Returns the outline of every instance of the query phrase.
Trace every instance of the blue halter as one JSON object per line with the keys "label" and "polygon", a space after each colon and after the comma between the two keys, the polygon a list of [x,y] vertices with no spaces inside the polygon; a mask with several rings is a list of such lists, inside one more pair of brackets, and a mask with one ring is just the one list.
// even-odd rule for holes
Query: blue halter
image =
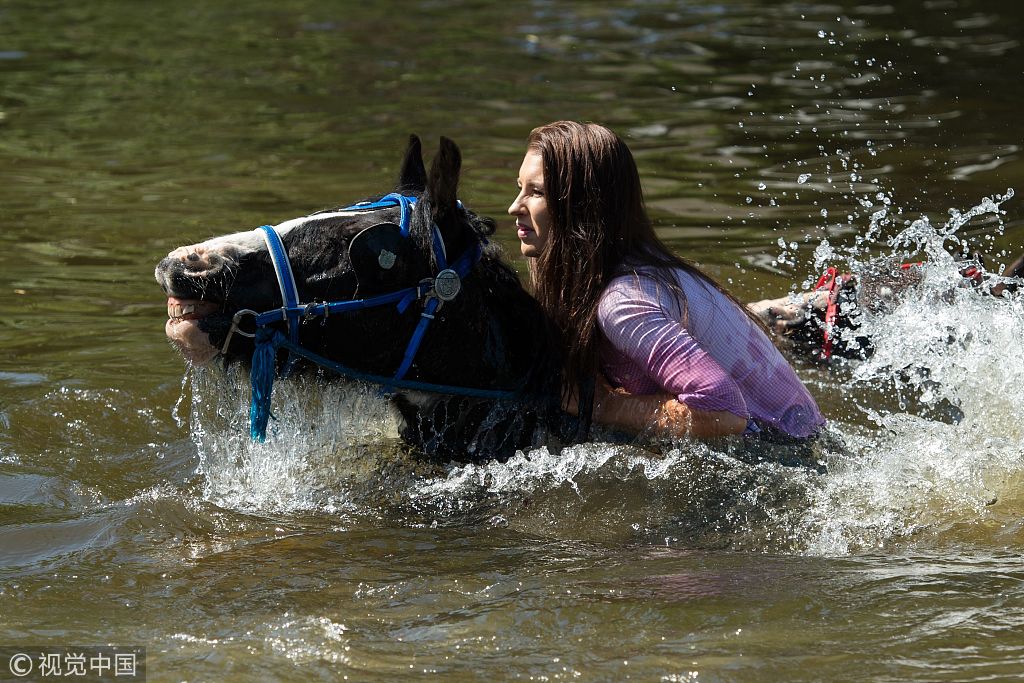
{"label": "blue halter", "polygon": [[[448,265],[444,242],[437,224],[432,224],[432,249],[439,271],[436,276],[411,287],[368,298],[332,302],[300,304],[293,272],[280,236],[272,226],[264,225],[257,229],[262,234],[271,256],[282,297],[283,307],[258,314],[252,311],[240,311],[235,317],[231,332],[237,331],[240,316],[247,313],[255,316],[256,331],[251,373],[252,396],[250,410],[250,433],[254,440],[264,442],[269,419],[277,349],[283,348],[290,354],[281,375],[288,376],[297,358],[301,357],[349,378],[383,385],[384,392],[400,388],[491,399],[507,399],[516,396],[516,392],[467,388],[405,380],[429,325],[441,304],[456,298],[462,282],[482,256],[481,241],[475,242],[454,264]],[[413,302],[426,299],[416,328],[406,347],[402,362],[391,377],[369,374],[349,368],[303,348],[298,340],[300,324],[306,319],[329,316],[339,313],[393,304],[399,313],[404,313]],[[408,239],[411,209],[415,206],[416,198],[393,193],[373,202],[359,203],[339,210],[370,211],[398,206],[400,210],[400,234]],[[282,321],[287,323],[287,337],[269,325]],[[231,333],[222,350],[227,351]]]}

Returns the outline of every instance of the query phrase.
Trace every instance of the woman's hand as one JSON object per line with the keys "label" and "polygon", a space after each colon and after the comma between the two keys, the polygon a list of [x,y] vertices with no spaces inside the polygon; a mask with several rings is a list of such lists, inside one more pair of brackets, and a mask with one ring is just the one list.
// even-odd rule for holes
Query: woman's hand
{"label": "woman's hand", "polygon": [[704,411],[691,408],[678,400],[675,396],[668,394],[659,394],[655,417],[657,431],[668,436],[677,437],[713,438],[742,433],[746,430],[748,419],[726,411]]}
{"label": "woman's hand", "polygon": [[747,304],[747,308],[752,312],[767,326],[780,334],[786,334],[804,325],[808,320],[813,310],[824,311],[828,302],[828,292],[824,290],[806,292],[777,299],[764,300]]}

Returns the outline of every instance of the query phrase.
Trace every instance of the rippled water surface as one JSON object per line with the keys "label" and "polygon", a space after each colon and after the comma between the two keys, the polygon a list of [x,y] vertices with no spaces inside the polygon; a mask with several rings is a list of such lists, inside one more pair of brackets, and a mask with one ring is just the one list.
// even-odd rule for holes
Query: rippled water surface
{"label": "rippled water surface", "polygon": [[[993,277],[1024,249],[1020,201],[1007,190],[1024,184],[1021,130],[1024,8],[1000,2],[853,3],[475,2],[28,3],[0,4],[0,644],[144,644],[150,681],[289,680],[1000,681],[1024,676],[1024,409],[1021,404],[1024,301],[959,286],[956,262],[976,250]],[[930,263],[915,296],[865,322],[879,349],[869,362],[825,365],[797,357],[793,362],[831,421],[823,473],[738,461],[728,444],[679,443],[660,452],[594,442],[555,454],[539,448],[502,464],[431,466],[416,462],[395,439],[390,414],[372,389],[284,382],[274,392],[280,430],[266,445],[247,441],[245,378],[232,371],[188,370],[163,339],[165,305],[151,269],[170,248],[220,233],[272,223],[389,189],[408,133],[455,138],[465,154],[462,199],[482,213],[504,216],[529,129],[554,118],[598,119],[623,133],[636,154],[659,231],[680,253],[701,263],[748,300],[807,288],[828,264],[860,271],[886,257]],[[498,235],[522,270],[511,222],[505,219]]]}

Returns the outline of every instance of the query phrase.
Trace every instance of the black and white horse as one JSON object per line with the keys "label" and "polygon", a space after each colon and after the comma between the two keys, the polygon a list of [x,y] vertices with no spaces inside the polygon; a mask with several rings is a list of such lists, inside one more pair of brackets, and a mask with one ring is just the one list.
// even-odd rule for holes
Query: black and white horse
{"label": "black and white horse", "polygon": [[[329,209],[260,230],[242,232],[175,249],[156,266],[156,278],[167,296],[166,334],[188,360],[202,364],[220,355],[228,362],[252,362],[254,324],[280,333],[312,355],[368,375],[402,379],[388,390],[403,420],[402,437],[429,457],[467,461],[509,457],[517,449],[535,445],[558,416],[562,358],[556,334],[533,298],[523,289],[516,273],[501,260],[501,248],[485,240],[494,230],[494,222],[463,207],[456,197],[461,165],[459,147],[444,137],[428,174],[423,162],[419,138],[411,137],[396,190],[404,200],[383,207],[371,201],[339,209]],[[292,303],[279,280],[281,269],[290,270],[297,301],[317,315],[272,315]],[[275,267],[270,232],[278,236],[285,264]],[[433,385],[469,389],[462,395],[430,391]],[[280,371],[292,353],[278,348],[275,365]],[[294,371],[300,372],[313,366],[300,357]],[[488,398],[487,392],[509,394],[509,398]]]}

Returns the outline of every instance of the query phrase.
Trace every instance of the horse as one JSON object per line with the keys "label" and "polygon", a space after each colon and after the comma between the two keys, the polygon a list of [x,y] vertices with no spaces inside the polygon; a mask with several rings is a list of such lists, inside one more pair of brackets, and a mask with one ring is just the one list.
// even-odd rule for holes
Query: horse
{"label": "horse", "polygon": [[319,372],[325,377],[378,383],[398,411],[401,437],[423,456],[436,461],[476,462],[507,459],[518,450],[546,443],[551,434],[566,435],[566,417],[560,412],[562,350],[556,330],[504,260],[500,246],[486,239],[495,232],[495,221],[472,212],[457,199],[462,153],[452,140],[442,137],[428,174],[419,137],[410,136],[395,190],[351,205],[329,208],[271,226],[225,235],[173,250],[156,265],[155,276],[167,298],[166,336],[188,361],[202,365],[215,359],[250,365],[253,377],[253,419],[265,426],[269,411],[269,383],[275,375]]}
{"label": "horse", "polygon": [[[746,305],[766,326],[776,333],[778,340],[791,342],[784,347],[787,351],[812,355],[826,361],[833,356],[848,359],[865,359],[873,354],[872,340],[860,331],[863,315],[887,315],[914,293],[924,277],[925,262],[900,263],[891,259],[881,258],[865,267],[858,274],[842,273],[831,267],[818,281],[814,289],[784,297],[752,302]],[[974,251],[969,260],[957,264],[962,279],[956,286],[973,287],[978,291],[998,298],[1017,292],[1024,278],[1024,255],[1020,256],[998,276],[985,271],[983,255]]]}

